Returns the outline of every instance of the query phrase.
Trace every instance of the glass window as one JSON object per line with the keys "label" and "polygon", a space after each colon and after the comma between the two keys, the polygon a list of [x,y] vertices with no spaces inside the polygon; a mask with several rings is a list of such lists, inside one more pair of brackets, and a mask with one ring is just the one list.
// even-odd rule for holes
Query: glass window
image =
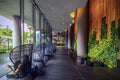
{"label": "glass window", "polygon": [[40,30],[39,21],[39,13],[36,8],[35,11],[36,17],[35,15],[36,19],[36,30]]}
{"label": "glass window", "polygon": [[44,23],[43,19],[44,19],[43,15],[40,15],[40,19],[41,25],[40,24],[41,28],[41,31],[45,30],[44,29],[43,25]]}
{"label": "glass window", "polygon": [[24,44],[29,44],[33,43],[33,16],[32,18],[33,14],[33,10],[32,7],[33,7],[31,2],[28,0],[24,0],[24,30],[23,28],[24,32]]}
{"label": "glass window", "polygon": [[41,37],[40,32],[40,25],[39,21],[40,23],[39,18],[39,13],[37,9],[35,9],[35,21],[36,33],[36,46],[40,44],[40,35]]}
{"label": "glass window", "polygon": [[9,53],[8,51],[12,49],[13,49],[13,39],[15,38],[12,38],[13,36],[12,32],[13,33],[14,26],[15,27],[13,23],[13,16],[15,16],[15,15],[20,17],[20,0],[11,0],[13,1],[9,0],[0,0],[0,53],[2,53],[1,52],[5,54],[1,54],[0,55],[0,66],[9,62],[10,62],[9,57]]}

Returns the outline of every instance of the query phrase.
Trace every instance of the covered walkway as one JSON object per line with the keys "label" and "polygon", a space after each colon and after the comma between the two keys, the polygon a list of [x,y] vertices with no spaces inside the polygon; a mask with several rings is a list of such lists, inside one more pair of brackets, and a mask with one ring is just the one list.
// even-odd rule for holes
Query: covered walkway
{"label": "covered walkway", "polygon": [[69,55],[67,55],[65,50],[63,49],[59,49],[56,54],[54,58],[49,61],[48,62],[46,69],[46,73],[42,76],[37,77],[36,80],[120,80],[120,75],[119,77],[120,71],[120,69],[111,69],[99,67],[95,67],[81,66],[74,63],[71,59]]}
{"label": "covered walkway", "polygon": [[65,50],[61,49],[59,50],[58,50],[56,54],[53,59],[52,58],[49,62],[48,60],[48,63],[46,67],[46,71],[45,75],[39,77],[38,76],[36,80],[84,80],[80,72],[73,62],[72,61],[68,55],[66,55]]}
{"label": "covered walkway", "polygon": [[[120,80],[120,75],[119,77],[120,71],[120,69],[109,69],[97,67],[90,67],[77,65],[73,62],[69,56],[70,55],[67,55],[65,50],[63,49],[58,49],[56,53],[55,52],[55,56],[52,59],[48,61],[45,71],[44,75],[43,75],[36,77],[36,79],[34,80]],[[0,80],[9,80],[5,77],[7,76],[4,76],[0,78]],[[21,80],[20,78],[19,80]]]}
{"label": "covered walkway", "polygon": [[[55,55],[52,59],[48,61],[45,71],[44,75],[39,76],[34,80],[84,80],[80,72],[73,62],[72,62],[71,58],[67,55],[64,49],[61,49],[57,50],[57,51]],[[7,80],[6,76],[2,76],[4,77],[0,78],[0,80]]]}

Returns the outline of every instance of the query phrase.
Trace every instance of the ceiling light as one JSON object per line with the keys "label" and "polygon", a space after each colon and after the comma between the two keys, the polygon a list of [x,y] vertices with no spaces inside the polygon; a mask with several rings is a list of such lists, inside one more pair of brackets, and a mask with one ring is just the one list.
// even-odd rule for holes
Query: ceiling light
{"label": "ceiling light", "polygon": [[64,25],[66,23],[63,22],[62,24]]}
{"label": "ceiling light", "polygon": [[53,10],[56,9],[52,7],[51,9]]}
{"label": "ceiling light", "polygon": [[74,19],[73,18],[72,23],[74,23]]}
{"label": "ceiling light", "polygon": [[64,30],[67,31],[67,29]]}
{"label": "ceiling light", "polygon": [[74,18],[75,16],[75,12],[71,12],[70,15],[71,18]]}

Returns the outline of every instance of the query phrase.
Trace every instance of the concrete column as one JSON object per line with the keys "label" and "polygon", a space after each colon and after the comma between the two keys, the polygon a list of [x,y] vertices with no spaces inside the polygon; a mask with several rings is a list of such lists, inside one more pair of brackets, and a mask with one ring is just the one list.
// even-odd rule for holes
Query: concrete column
{"label": "concrete column", "polygon": [[13,18],[14,25],[13,28],[13,34],[12,32],[13,36],[13,48],[17,47],[15,46],[20,46],[21,44],[21,29],[20,16],[14,15]]}
{"label": "concrete column", "polygon": [[78,8],[79,15],[78,24],[77,37],[77,62],[81,62],[81,58],[84,57],[85,54],[86,56],[87,52],[88,38],[89,34],[88,36],[88,30],[89,32],[88,27],[88,23],[89,25],[88,20],[88,12],[86,10],[88,9],[84,8],[80,8],[79,10]]}
{"label": "concrete column", "polygon": [[50,43],[52,43],[52,30],[51,28],[50,35]]}
{"label": "concrete column", "polygon": [[70,32],[70,28],[68,28],[68,49],[71,49],[71,37]]}
{"label": "concrete column", "polygon": [[65,47],[67,50],[68,46],[68,32],[66,28],[65,30]]}

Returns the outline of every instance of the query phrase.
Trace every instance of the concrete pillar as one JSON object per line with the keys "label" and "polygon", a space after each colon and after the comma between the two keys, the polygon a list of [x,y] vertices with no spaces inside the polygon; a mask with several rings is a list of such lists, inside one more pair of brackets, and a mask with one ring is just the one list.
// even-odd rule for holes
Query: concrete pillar
{"label": "concrete pillar", "polygon": [[13,48],[17,47],[15,46],[20,46],[21,44],[21,27],[20,16],[16,15],[14,15],[13,18],[14,25],[13,28],[13,34],[12,32],[13,36]]}
{"label": "concrete pillar", "polygon": [[88,12],[86,10],[88,9],[84,8],[79,8],[81,9],[78,9],[79,16],[78,23],[77,38],[77,62],[81,62],[81,58],[85,56],[84,55],[88,54],[87,53],[87,49],[88,45],[87,47],[88,43],[88,35],[89,37],[88,33],[89,29],[88,31],[88,23],[89,25],[88,18]]}
{"label": "concrete pillar", "polygon": [[68,32],[66,28],[65,30],[65,47],[67,50],[68,46]]}
{"label": "concrete pillar", "polygon": [[71,37],[70,32],[70,28],[68,28],[68,49],[71,49]]}

